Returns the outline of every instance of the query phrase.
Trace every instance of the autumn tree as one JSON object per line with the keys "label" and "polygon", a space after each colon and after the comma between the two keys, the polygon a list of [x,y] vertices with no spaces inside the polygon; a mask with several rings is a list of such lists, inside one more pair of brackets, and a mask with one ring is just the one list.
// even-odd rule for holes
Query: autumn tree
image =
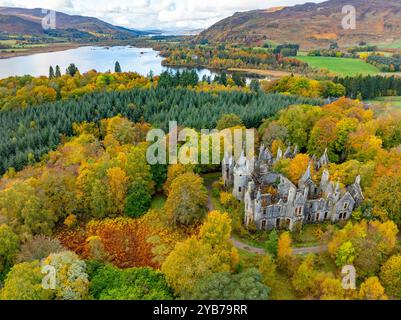
{"label": "autumn tree", "polygon": [[87,238],[86,243],[86,247],[88,254],[89,259],[94,260],[92,261],[104,262],[108,260],[108,256],[105,250],[104,246],[100,237],[98,236],[91,236]]}
{"label": "autumn tree", "polygon": [[41,260],[47,257],[51,254],[61,252],[67,250],[61,245],[60,240],[41,235],[36,235],[21,245],[21,249],[17,256],[17,262],[30,262],[36,260]]}
{"label": "autumn tree", "polygon": [[173,182],[171,186],[171,190],[165,204],[165,209],[168,216],[173,225],[190,227],[200,222],[204,217],[207,200],[207,192],[203,184],[203,179],[198,175],[191,173],[187,173],[177,177]]}
{"label": "autumn tree", "polygon": [[88,276],[86,273],[86,265],[84,261],[80,260],[76,254],[70,251],[66,251],[58,253],[54,253],[50,255],[44,260],[44,264],[54,267],[56,271],[56,284],[55,295],[57,299],[68,300],[79,300],[84,299],[88,296],[89,283]]}
{"label": "autumn tree", "polygon": [[288,131],[289,140],[294,144],[298,145],[299,148],[302,149],[306,147],[309,141],[310,133],[314,126],[317,121],[319,120],[323,113],[320,107],[309,106],[305,105],[299,106],[293,106],[287,109],[280,112],[279,117],[278,124],[284,126]]}
{"label": "autumn tree", "polygon": [[336,129],[337,119],[333,117],[326,117],[319,119],[312,129],[308,145],[308,152],[319,156],[323,154],[326,148],[328,152],[330,158],[334,161],[338,161],[339,159],[335,152],[334,148],[334,144],[337,138]]}
{"label": "autumn tree", "polygon": [[367,279],[366,279],[361,285],[359,292],[359,298],[362,300],[387,300],[388,298],[386,294],[385,295],[385,290],[377,277],[371,277]]}
{"label": "autumn tree", "polygon": [[162,265],[162,271],[165,275],[168,283],[173,289],[175,293],[181,296],[190,296],[193,292],[196,282],[202,279],[210,277],[213,273],[220,272],[225,272],[229,271],[229,265],[221,265],[221,261],[217,255],[215,255],[211,245],[202,241],[200,241],[194,237],[192,237],[182,242],[178,243]]}
{"label": "autumn tree", "polygon": [[341,280],[333,278],[329,276],[328,276],[321,282],[320,287],[320,299],[323,300],[342,300],[346,299],[346,293],[343,287]]}
{"label": "autumn tree", "polygon": [[18,252],[20,247],[20,242],[19,238],[12,230],[8,225],[4,224],[0,226],[0,281],[11,267]]}
{"label": "autumn tree", "polygon": [[146,241],[152,233],[149,229],[149,226],[140,219],[132,219],[125,217],[120,217],[112,219],[94,220],[88,222],[86,236],[91,237],[95,236],[100,238],[106,254],[114,265],[121,268],[139,267],[148,266],[155,267],[158,265],[153,262],[152,245]]}
{"label": "autumn tree", "polygon": [[180,163],[176,164],[173,164],[169,166],[168,167],[167,175],[167,179],[164,185],[164,189],[167,196],[171,190],[171,186],[174,180],[179,176],[186,173],[193,173],[194,171],[194,166],[192,165],[184,165]]}
{"label": "autumn tree", "polygon": [[207,216],[205,221],[201,227],[199,233],[199,238],[202,242],[210,245],[216,256],[220,259],[222,266],[226,265],[233,270],[236,268],[237,259],[235,257],[237,254],[237,250],[233,246],[231,241],[231,237],[232,223],[231,219],[227,213],[221,213],[218,211],[211,211]]}
{"label": "autumn tree", "polygon": [[[297,183],[305,173],[310,163],[310,157],[306,154],[297,154],[294,159],[284,159],[280,161],[275,164],[275,169],[282,173],[295,183]],[[311,174],[313,174],[313,168],[311,168]]]}
{"label": "autumn tree", "polygon": [[397,237],[398,229],[394,222],[390,221],[382,223],[378,221],[372,221],[368,222],[364,220],[354,224],[350,222],[342,229],[335,232],[331,240],[328,245],[329,252],[336,261],[337,265],[342,266],[348,263],[352,263],[358,271],[358,274],[363,277],[376,275],[382,263],[394,252],[397,241]]}
{"label": "autumn tree", "polygon": [[[271,149],[273,149],[273,142],[276,141],[280,141],[283,145],[289,143],[289,136],[287,128],[276,121],[271,121],[269,120],[262,124],[259,130],[260,133],[262,137],[262,142],[267,146],[271,147]],[[274,152],[277,150],[272,150],[272,152]]]}
{"label": "autumn tree", "polygon": [[311,254],[304,259],[295,272],[292,279],[292,283],[295,289],[301,296],[311,298],[318,298],[324,300],[337,300],[344,299],[345,293],[340,280],[334,278],[332,274],[316,270],[315,268],[316,264],[315,255]]}
{"label": "autumn tree", "polygon": [[16,264],[8,274],[3,287],[0,292],[0,300],[45,300],[52,299],[54,294],[52,290],[44,289],[42,285],[44,274],[42,274],[42,267],[39,261],[35,260],[35,261]]}
{"label": "autumn tree", "polygon": [[123,214],[125,207],[125,200],[128,189],[129,183],[129,179],[126,174],[125,171],[118,167],[114,167],[116,168],[111,168],[107,170],[107,181],[109,190],[108,190],[110,198],[110,212],[113,214]]}
{"label": "autumn tree", "polygon": [[283,232],[280,236],[278,240],[278,244],[277,255],[280,259],[285,259],[291,256],[292,255],[291,242],[292,244],[290,233],[288,232]]}
{"label": "autumn tree", "polygon": [[396,223],[397,225],[401,227],[401,217],[400,213],[401,203],[401,171],[395,172],[387,171],[387,173],[382,175],[378,176],[366,190],[366,194],[372,202],[374,210],[373,211],[375,216],[379,217],[382,219],[390,219]]}
{"label": "autumn tree", "polygon": [[36,234],[50,235],[57,219],[57,218],[53,212],[44,206],[44,201],[43,201],[35,188],[37,180],[32,178],[23,182],[18,182],[8,188],[1,191],[0,194],[0,213],[6,218],[9,225],[15,232],[24,238]]}
{"label": "autumn tree", "polygon": [[265,255],[259,267],[259,270],[262,276],[262,280],[265,285],[271,288],[274,284],[276,280],[276,271],[277,267],[271,255]]}
{"label": "autumn tree", "polygon": [[351,241],[347,241],[342,244],[339,248],[336,254],[336,261],[337,266],[341,267],[352,264],[355,259],[355,250]]}
{"label": "autumn tree", "polygon": [[234,127],[238,126],[242,126],[242,121],[240,117],[235,114],[224,114],[226,115],[222,115],[220,119],[218,120],[216,128],[220,131],[225,129]]}
{"label": "autumn tree", "polygon": [[375,159],[382,147],[382,140],[378,137],[373,134],[366,126],[360,126],[357,131],[350,133],[348,141],[346,148],[349,155],[353,159],[363,162]]}
{"label": "autumn tree", "polygon": [[397,297],[401,297],[401,255],[394,255],[385,262],[381,268],[380,274],[380,278],[386,290],[389,295]]}
{"label": "autumn tree", "polygon": [[308,255],[305,259],[301,264],[295,273],[292,279],[292,284],[295,289],[298,293],[302,295],[311,294],[317,290],[317,284],[315,280],[317,273],[314,269],[315,257],[312,255]]}
{"label": "autumn tree", "polygon": [[280,235],[280,236],[278,240],[278,249],[277,254],[278,260],[281,265],[288,265],[289,261],[292,257],[292,247],[291,249],[292,242],[291,237],[289,232],[285,232]]}

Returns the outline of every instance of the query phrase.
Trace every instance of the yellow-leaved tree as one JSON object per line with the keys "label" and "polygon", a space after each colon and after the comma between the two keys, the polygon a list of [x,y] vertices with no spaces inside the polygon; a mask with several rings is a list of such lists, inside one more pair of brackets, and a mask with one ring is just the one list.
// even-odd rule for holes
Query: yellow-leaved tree
{"label": "yellow-leaved tree", "polygon": [[125,200],[129,185],[129,179],[124,170],[118,167],[114,167],[107,170],[107,179],[109,192],[110,204],[110,212],[114,214],[121,214],[124,212],[125,204]]}
{"label": "yellow-leaved tree", "polygon": [[362,284],[359,291],[359,298],[362,300],[387,300],[388,298],[386,294],[385,295],[385,290],[383,286],[381,284],[378,278],[379,277],[371,277],[367,279],[362,283]]}
{"label": "yellow-leaved tree", "polygon": [[221,213],[218,211],[213,211],[208,214],[205,222],[200,229],[198,237],[193,236],[183,242],[178,243],[162,265],[162,270],[169,284],[174,290],[176,294],[183,296],[190,296],[197,282],[217,272],[228,272],[236,267],[234,264],[238,263],[238,254],[236,250],[233,246],[230,239],[231,235],[231,220],[227,213]]}

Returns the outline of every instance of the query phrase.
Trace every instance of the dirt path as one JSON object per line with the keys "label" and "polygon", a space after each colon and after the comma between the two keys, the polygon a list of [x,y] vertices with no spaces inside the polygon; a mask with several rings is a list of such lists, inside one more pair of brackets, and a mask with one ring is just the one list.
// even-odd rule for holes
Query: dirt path
{"label": "dirt path", "polygon": [[210,212],[215,210],[212,200],[211,192],[212,186],[207,186],[206,189],[207,187],[208,195],[208,200],[207,207],[209,211]]}
{"label": "dirt path", "polygon": [[[327,250],[327,246],[325,245],[320,245],[322,246],[317,246],[298,248],[292,248],[292,253],[295,255],[303,255],[313,253],[317,253],[326,252]],[[231,239],[233,243],[233,244],[236,248],[244,250],[254,254],[264,255],[266,253],[264,249],[259,248],[251,246],[247,244],[233,238]]]}

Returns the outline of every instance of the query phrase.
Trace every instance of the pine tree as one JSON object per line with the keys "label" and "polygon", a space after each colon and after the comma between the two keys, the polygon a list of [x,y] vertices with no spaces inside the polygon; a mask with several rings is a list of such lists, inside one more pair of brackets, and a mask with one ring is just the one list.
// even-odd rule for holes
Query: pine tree
{"label": "pine tree", "polygon": [[66,73],[72,77],[74,77],[77,72],[79,72],[79,71],[75,64],[73,63],[71,63],[66,70]]}
{"label": "pine tree", "polygon": [[226,86],[227,86],[228,82],[227,81],[227,75],[224,71],[221,74],[220,78],[219,76],[219,84]]}
{"label": "pine tree", "polygon": [[115,72],[117,73],[121,73],[122,71],[121,67],[118,61],[116,61],[115,66]]}
{"label": "pine tree", "polygon": [[49,71],[49,79],[53,79],[55,77],[54,70],[52,66],[50,66]]}
{"label": "pine tree", "polygon": [[57,78],[61,77],[61,73],[59,65],[56,66],[55,77]]}

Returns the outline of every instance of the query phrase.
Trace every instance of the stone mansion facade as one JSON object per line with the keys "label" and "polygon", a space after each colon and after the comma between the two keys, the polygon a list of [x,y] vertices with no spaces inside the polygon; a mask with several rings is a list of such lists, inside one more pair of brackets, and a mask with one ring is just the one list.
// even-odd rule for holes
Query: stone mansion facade
{"label": "stone mansion facade", "polygon": [[298,151],[297,146],[293,150],[289,147],[284,153],[279,149],[275,158],[269,150],[261,146],[258,158],[247,159],[243,153],[236,162],[231,156],[225,155],[222,164],[222,171],[223,181],[226,188],[233,188],[233,195],[240,201],[244,202],[245,209],[244,222],[246,226],[253,222],[259,230],[269,230],[275,228],[279,229],[284,228],[292,230],[305,223],[315,223],[327,221],[336,222],[349,219],[354,209],[360,205],[364,199],[360,183],[360,176],[356,177],[355,182],[345,188],[340,188],[340,182],[334,183],[330,180],[329,172],[325,168],[319,185],[313,181],[311,174],[312,165],[318,170],[327,166],[329,162],[326,150],[321,158],[311,157],[311,163],[297,185],[293,184],[290,180],[278,173],[272,171],[273,165],[282,158],[294,158]]}

